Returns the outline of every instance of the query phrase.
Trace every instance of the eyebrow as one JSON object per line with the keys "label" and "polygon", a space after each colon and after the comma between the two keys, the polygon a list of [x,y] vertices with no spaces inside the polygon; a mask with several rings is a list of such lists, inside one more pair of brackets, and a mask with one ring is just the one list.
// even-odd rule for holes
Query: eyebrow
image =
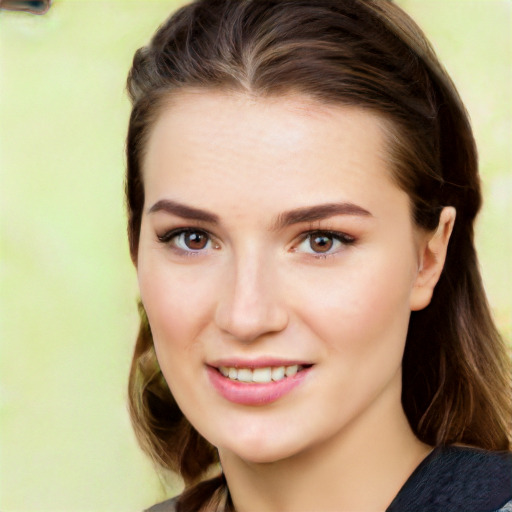
{"label": "eyebrow", "polygon": [[163,211],[186,219],[205,222],[212,224],[219,224],[219,217],[215,214],[199,208],[192,207],[167,199],[157,201],[148,211],[148,214]]}
{"label": "eyebrow", "polygon": [[340,203],[330,203],[308,207],[303,207],[279,214],[274,224],[273,229],[278,230],[294,224],[306,222],[312,222],[339,215],[359,216],[368,217],[372,217],[372,214],[367,210],[353,203],[346,202]]}
{"label": "eyebrow", "polygon": [[[367,210],[353,203],[347,202],[340,203],[330,203],[306,207],[302,207],[279,214],[272,225],[272,229],[277,231],[291,225],[300,223],[311,222],[340,215],[372,217],[372,214]],[[162,211],[186,219],[204,222],[215,225],[219,223],[219,216],[209,211],[194,207],[189,206],[167,199],[161,199],[148,209],[148,214]]]}

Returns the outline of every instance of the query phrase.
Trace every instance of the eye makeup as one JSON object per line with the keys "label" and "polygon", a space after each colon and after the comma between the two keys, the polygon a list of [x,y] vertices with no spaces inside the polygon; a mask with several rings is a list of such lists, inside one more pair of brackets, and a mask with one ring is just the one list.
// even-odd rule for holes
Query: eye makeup
{"label": "eye makeup", "polygon": [[217,249],[220,247],[218,243],[216,243],[210,234],[206,231],[201,229],[190,227],[178,228],[168,231],[161,235],[157,235],[158,241],[168,246],[181,254],[193,254],[197,255],[212,249]]}

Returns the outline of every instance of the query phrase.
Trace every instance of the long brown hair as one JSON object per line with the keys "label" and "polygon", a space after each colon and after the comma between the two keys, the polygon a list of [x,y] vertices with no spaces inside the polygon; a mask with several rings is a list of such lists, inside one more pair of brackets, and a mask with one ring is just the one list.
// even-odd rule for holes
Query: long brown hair
{"label": "long brown hair", "polygon": [[[137,50],[127,82],[133,106],[127,140],[127,182],[128,230],[132,260],[136,263],[144,193],[141,164],[150,130],[170,95],[183,88],[192,87],[240,91],[268,97],[297,91],[323,103],[352,105],[371,110],[386,120],[388,152],[397,185],[410,195],[415,223],[427,231],[436,228],[442,206],[455,206],[457,217],[444,269],[429,306],[411,315],[403,363],[403,407],[416,436],[427,444],[462,443],[493,450],[510,449],[509,424],[511,416],[509,364],[505,346],[494,325],[483,288],[474,247],[473,223],[482,203],[475,144],[467,114],[454,86],[419,27],[400,9],[388,0],[199,0],[180,9],[159,28],[149,45]],[[181,473],[189,489],[182,500],[182,510],[197,510],[215,494],[223,480],[199,484],[209,467],[217,461],[216,451],[189,423],[177,406],[159,368],[147,319],[141,306],[141,325],[130,372],[129,392],[132,421],[142,448],[163,466]]]}

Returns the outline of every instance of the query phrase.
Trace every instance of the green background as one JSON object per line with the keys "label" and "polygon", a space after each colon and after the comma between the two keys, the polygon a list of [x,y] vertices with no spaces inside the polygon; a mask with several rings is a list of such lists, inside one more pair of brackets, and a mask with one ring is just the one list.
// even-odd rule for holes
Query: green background
{"label": "green background", "polygon": [[[137,511],[165,497],[165,486],[136,445],[126,410],[126,381],[137,324],[136,307],[137,287],[126,244],[123,199],[124,139],[130,107],[123,87],[133,53],[180,2],[141,0],[58,0],[44,17],[0,11],[0,382],[0,511]],[[478,223],[477,238],[484,279],[499,327],[509,341],[512,333],[512,162],[511,143],[512,70],[511,47],[511,0],[400,0],[400,4],[422,25],[456,82],[472,118],[480,150],[486,205]]]}

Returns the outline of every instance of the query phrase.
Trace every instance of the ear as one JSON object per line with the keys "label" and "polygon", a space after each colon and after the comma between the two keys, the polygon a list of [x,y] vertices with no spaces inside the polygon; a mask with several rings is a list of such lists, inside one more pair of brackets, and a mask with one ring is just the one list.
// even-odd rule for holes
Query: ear
{"label": "ear", "polygon": [[454,225],[456,214],[455,208],[451,207],[444,207],[441,213],[438,226],[434,233],[427,233],[422,239],[420,247],[418,273],[415,280],[411,295],[410,304],[411,311],[415,311],[423,309],[430,303],[434,289],[439,279],[444,266],[449,241]]}

